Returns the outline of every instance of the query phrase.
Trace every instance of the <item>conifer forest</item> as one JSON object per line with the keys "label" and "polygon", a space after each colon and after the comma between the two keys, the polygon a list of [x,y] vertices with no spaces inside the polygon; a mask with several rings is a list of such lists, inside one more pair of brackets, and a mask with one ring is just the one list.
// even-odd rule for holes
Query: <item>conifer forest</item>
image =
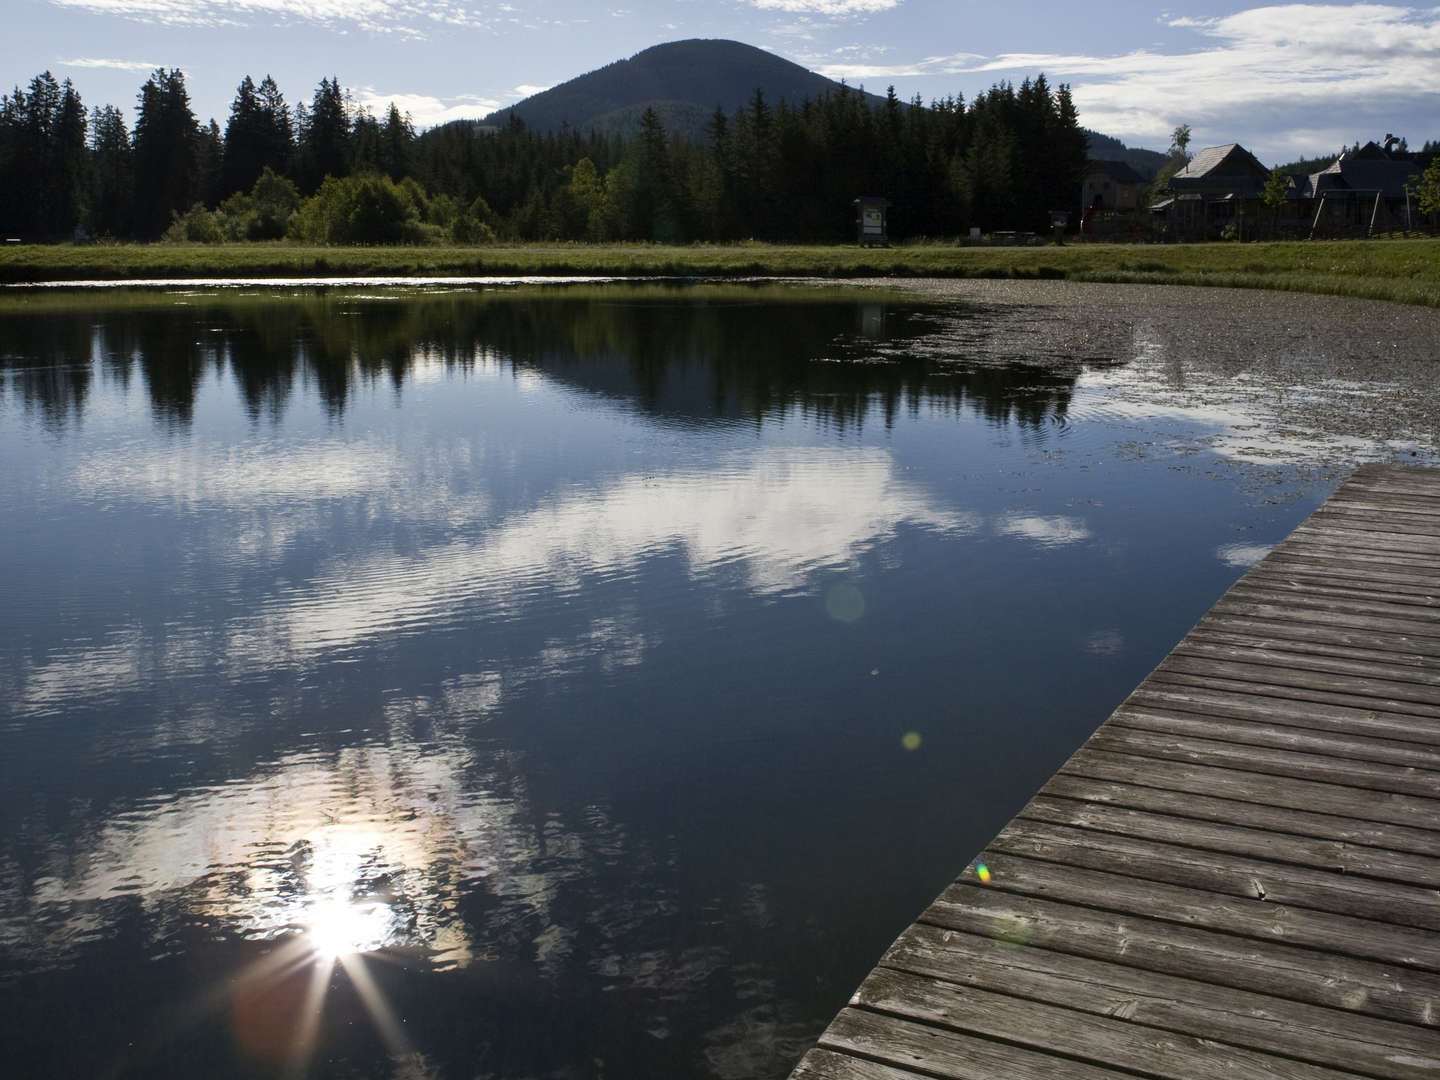
{"label": "conifer forest", "polygon": [[44,72],[0,99],[0,234],[28,241],[111,240],[229,242],[288,239],[308,243],[480,243],[498,240],[829,243],[855,238],[852,201],[861,195],[888,198],[890,235],[898,239],[957,236],[971,228],[1045,230],[1050,210],[1074,208],[1086,156],[1085,136],[1066,85],[1052,89],[1043,74],[1020,84],[998,83],[973,99],[901,102],[892,91],[880,102],[842,85],[834,94],[799,102],[769,101],[759,89],[733,114],[717,108],[699,140],[668,132],[656,112],[647,108],[633,134],[531,130],[518,110],[499,128],[461,120],[422,132],[392,104],[383,116],[355,106],[336,78],[323,78],[308,102],[289,103],[271,78],[241,80],[225,125],[195,118],[181,70],[161,68],[141,86],[132,129],[122,108],[108,104],[87,109],[73,85]]}

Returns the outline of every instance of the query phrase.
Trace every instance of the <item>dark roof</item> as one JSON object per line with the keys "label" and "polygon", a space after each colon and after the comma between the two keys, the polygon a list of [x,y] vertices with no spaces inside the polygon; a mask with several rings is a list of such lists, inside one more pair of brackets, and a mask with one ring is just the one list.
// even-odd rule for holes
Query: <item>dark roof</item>
{"label": "dark roof", "polygon": [[1114,181],[1122,183],[1145,184],[1145,179],[1126,162],[1113,160],[1089,160],[1087,164],[1087,173],[1101,172]]}
{"label": "dark roof", "polygon": [[1404,198],[1406,186],[1417,178],[1422,170],[1417,162],[1406,157],[1391,156],[1371,143],[1354,154],[1343,154],[1334,164],[1310,176],[1312,192],[1317,195],[1348,190],[1373,193],[1379,191],[1389,198]]}
{"label": "dark roof", "polygon": [[1202,149],[1187,163],[1186,167],[1175,174],[1175,179],[1196,180],[1209,177],[1213,174],[1226,175],[1242,171],[1250,165],[1263,171],[1263,166],[1237,143]]}
{"label": "dark roof", "polygon": [[1270,173],[1254,156],[1238,144],[1227,144],[1222,146],[1206,148],[1197,153],[1185,167],[1170,179],[1170,189],[1178,194],[1187,191],[1203,191],[1213,194],[1221,193],[1236,194],[1247,197],[1258,197]]}

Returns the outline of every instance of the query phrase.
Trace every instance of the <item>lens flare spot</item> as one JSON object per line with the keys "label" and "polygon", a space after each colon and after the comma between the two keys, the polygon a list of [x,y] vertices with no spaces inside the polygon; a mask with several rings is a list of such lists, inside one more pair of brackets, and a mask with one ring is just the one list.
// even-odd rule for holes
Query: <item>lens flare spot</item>
{"label": "lens flare spot", "polygon": [[995,918],[992,923],[992,938],[999,944],[1007,946],[1020,946],[1025,944],[1029,936],[1029,927],[1026,921],[1019,917],[1011,915],[1002,915]]}
{"label": "lens flare spot", "polygon": [[920,748],[922,741],[922,736],[917,732],[907,732],[902,738],[901,743],[903,748],[908,751],[914,751]]}
{"label": "lens flare spot", "polygon": [[843,584],[832,587],[826,594],[825,605],[827,613],[831,618],[844,623],[851,623],[861,619],[865,610],[865,600],[859,589],[849,584]]}
{"label": "lens flare spot", "polygon": [[976,874],[980,882],[987,885],[991,879],[991,872],[986,864],[982,863],[976,864]]}

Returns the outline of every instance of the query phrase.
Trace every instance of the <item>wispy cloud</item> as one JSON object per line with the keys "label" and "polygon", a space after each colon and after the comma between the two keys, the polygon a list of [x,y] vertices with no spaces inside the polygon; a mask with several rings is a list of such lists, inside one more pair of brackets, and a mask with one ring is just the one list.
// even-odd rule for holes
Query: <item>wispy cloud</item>
{"label": "wispy cloud", "polygon": [[832,18],[879,12],[887,12],[893,7],[899,7],[902,0],[748,0],[753,7],[757,7],[764,12],[788,12],[794,14],[816,14]]}
{"label": "wispy cloud", "polygon": [[485,27],[491,22],[474,9],[452,0],[275,0],[49,0],[54,6],[81,9],[145,22],[179,26],[243,26],[259,20],[299,21],[350,26],[374,32],[418,36],[447,27]]}
{"label": "wispy cloud", "polygon": [[56,61],[56,66],[87,69],[108,69],[124,71],[153,71],[162,65],[149,61],[135,61],[105,58],[83,58],[61,59]]}
{"label": "wispy cloud", "polygon": [[752,6],[764,10],[774,10],[797,14],[809,14],[830,17],[844,17],[868,14],[892,9],[900,5],[903,0],[749,0]]}
{"label": "wispy cloud", "polygon": [[1132,138],[1164,139],[1179,123],[1190,123],[1199,137],[1228,138],[1242,128],[1261,133],[1271,146],[1325,150],[1362,134],[1356,128],[1405,110],[1414,115],[1440,115],[1440,9],[1377,4],[1291,4],[1254,8],[1215,18],[1166,17],[1161,24],[1191,39],[1192,50],[1141,49],[1114,56],[1056,53],[948,54],[891,64],[866,64],[861,57],[825,60],[816,69],[829,77],[849,80],[994,74],[997,78],[1045,72],[1053,83],[1070,82],[1083,123],[1092,128]]}
{"label": "wispy cloud", "polygon": [[[859,80],[952,75],[972,72],[992,59],[982,54],[961,52],[892,64],[867,63],[857,55],[855,59],[828,60],[814,64],[814,71],[833,79]],[[850,46],[841,54],[846,57],[859,53],[860,47]]]}

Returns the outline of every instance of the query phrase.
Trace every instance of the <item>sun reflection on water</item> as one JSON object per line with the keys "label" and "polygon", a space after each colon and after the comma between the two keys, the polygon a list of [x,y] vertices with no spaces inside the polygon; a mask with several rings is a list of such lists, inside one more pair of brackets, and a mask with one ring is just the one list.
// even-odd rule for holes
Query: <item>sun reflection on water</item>
{"label": "sun reflection on water", "polygon": [[306,933],[309,946],[316,956],[332,960],[375,951],[383,946],[391,925],[391,911],[386,905],[373,902],[360,904],[334,898],[322,900],[313,907]]}

